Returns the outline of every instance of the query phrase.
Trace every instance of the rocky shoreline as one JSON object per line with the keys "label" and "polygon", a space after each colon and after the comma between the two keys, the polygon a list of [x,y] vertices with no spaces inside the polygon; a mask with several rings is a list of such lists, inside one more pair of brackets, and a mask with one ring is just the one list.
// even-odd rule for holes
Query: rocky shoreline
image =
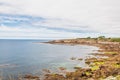
{"label": "rocky shoreline", "polygon": [[[24,75],[17,80],[120,80],[120,42],[112,42],[107,39],[105,40],[89,39],[85,38],[81,38],[79,39],[71,39],[57,40],[46,42],[43,43],[54,44],[60,44],[77,45],[83,45],[96,46],[100,48],[101,49],[97,52],[99,53],[96,53],[92,54],[94,53],[90,54],[96,56],[94,57],[87,58],[86,57],[85,62],[89,67],[85,68],[78,67],[74,67],[75,71],[72,72],[68,71],[64,71],[67,69],[63,67],[58,68],[61,70],[65,73],[65,75],[61,74],[52,73],[48,70],[46,69],[42,71],[48,72],[44,75],[44,78],[41,78],[41,76],[31,75]],[[72,59],[71,57],[71,60],[75,60],[74,56]],[[78,60],[82,60],[81,58]],[[98,56],[100,57],[97,57]]]}
{"label": "rocky shoreline", "polygon": [[92,55],[96,56],[100,56],[100,58],[88,58],[85,60],[86,64],[90,65],[89,66],[89,68],[81,68],[79,67],[74,69],[77,69],[73,72],[66,72],[66,75],[65,76],[58,74],[47,74],[45,75],[45,79],[43,80],[112,80],[110,79],[115,80],[120,80],[120,42],[116,42],[106,41],[91,39],[87,39],[83,38],[85,39],[72,39],[56,40],[48,42],[45,43],[56,44],[63,44],[78,45],[80,44],[85,45],[96,46],[100,48],[99,53],[93,54]]}

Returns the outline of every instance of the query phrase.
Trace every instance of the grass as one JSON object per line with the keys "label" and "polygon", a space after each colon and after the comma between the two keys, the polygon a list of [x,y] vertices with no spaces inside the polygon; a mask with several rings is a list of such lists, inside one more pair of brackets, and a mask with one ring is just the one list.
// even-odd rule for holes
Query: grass
{"label": "grass", "polygon": [[94,62],[90,65],[91,67],[91,69],[92,71],[100,69],[99,68],[99,66],[104,64],[104,62],[100,61],[96,61],[98,62]]}
{"label": "grass", "polygon": [[85,72],[86,75],[91,75],[91,73],[89,72]]}
{"label": "grass", "polygon": [[105,52],[105,54],[110,54],[115,55],[119,53],[115,52]]}
{"label": "grass", "polygon": [[114,64],[112,65],[116,68],[120,68],[120,64]]}
{"label": "grass", "polygon": [[111,38],[111,41],[114,42],[120,42],[120,38]]}
{"label": "grass", "polygon": [[94,66],[90,68],[92,69],[90,70],[94,71],[99,69],[99,66]]}

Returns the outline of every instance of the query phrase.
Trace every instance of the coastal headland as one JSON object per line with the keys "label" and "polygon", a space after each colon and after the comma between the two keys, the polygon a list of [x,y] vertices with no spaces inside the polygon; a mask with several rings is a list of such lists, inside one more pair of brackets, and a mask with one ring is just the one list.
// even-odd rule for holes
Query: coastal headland
{"label": "coastal headland", "polygon": [[75,69],[75,71],[73,72],[67,72],[66,71],[65,76],[59,74],[55,74],[51,73],[52,74],[47,74],[45,75],[45,79],[43,80],[112,80],[110,79],[115,80],[120,80],[120,39],[118,38],[106,38],[103,36],[101,36],[97,38],[89,38],[91,37],[85,38],[68,39],[59,40],[55,40],[47,42],[45,43],[56,44],[64,44],[77,45],[81,44],[79,45],[85,45],[96,46],[100,48],[99,53],[95,53],[90,55],[98,56],[100,57],[96,57],[90,58],[85,59],[85,63],[88,64],[89,68],[74,67]]}

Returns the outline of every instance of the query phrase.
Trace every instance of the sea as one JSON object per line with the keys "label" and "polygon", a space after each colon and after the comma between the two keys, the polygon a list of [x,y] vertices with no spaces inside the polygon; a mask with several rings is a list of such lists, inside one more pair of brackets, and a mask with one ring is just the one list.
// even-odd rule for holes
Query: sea
{"label": "sea", "polygon": [[[54,44],[42,43],[50,40],[37,40],[13,39],[1,39],[0,42],[0,76],[16,75],[21,74],[30,74],[37,75],[41,75],[45,72],[43,70],[47,69],[51,71],[52,73],[56,73],[60,72],[59,67],[63,67],[67,69],[68,71],[70,70],[74,70],[74,67],[78,66],[82,67],[86,67],[87,66],[85,63],[85,58],[89,57],[91,53],[96,53],[98,49],[97,47],[84,45],[68,45],[58,44]],[[76,59],[77,60],[71,60],[72,57],[75,57]],[[81,61],[77,59],[81,58],[84,59]]]}

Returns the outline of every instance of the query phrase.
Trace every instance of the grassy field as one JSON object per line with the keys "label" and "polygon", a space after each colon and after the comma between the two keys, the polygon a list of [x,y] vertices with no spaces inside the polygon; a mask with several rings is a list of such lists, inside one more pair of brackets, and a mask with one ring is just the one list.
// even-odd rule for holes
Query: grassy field
{"label": "grassy field", "polygon": [[114,42],[120,42],[120,38],[111,38],[111,41]]}

